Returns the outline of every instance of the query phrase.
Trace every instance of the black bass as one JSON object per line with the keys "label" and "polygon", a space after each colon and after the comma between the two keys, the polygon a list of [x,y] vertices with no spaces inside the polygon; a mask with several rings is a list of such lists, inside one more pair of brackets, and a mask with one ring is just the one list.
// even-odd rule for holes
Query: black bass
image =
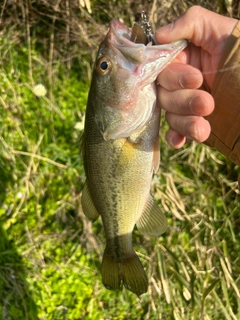
{"label": "black bass", "polygon": [[117,20],[112,20],[107,34],[99,48],[95,64],[86,112],[85,125],[82,143],[82,151],[86,176],[86,182],[82,194],[82,205],[83,211],[88,218],[94,221],[101,215],[106,235],[106,246],[101,267],[102,281],[107,289],[118,289],[121,283],[129,290],[138,295],[147,291],[148,285],[148,279],[140,261],[132,246],[132,234],[135,223],[142,234],[150,236],[158,236],[167,230],[167,220],[150,195],[150,190],[152,174],[158,170],[160,157],[159,152],[159,135],[160,109],[156,102],[156,91],[155,80],[157,76],[176,55],[186,47],[187,42],[182,40],[166,45],[144,45],[131,41],[132,29],[125,26]]}

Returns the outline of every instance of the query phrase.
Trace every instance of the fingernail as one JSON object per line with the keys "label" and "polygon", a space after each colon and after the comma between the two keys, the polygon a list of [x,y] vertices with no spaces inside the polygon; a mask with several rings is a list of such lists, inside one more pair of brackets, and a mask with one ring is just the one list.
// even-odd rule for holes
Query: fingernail
{"label": "fingernail", "polygon": [[185,137],[184,137],[180,135],[172,135],[168,140],[169,145],[177,149],[183,146],[183,145],[185,141]]}
{"label": "fingernail", "polygon": [[195,140],[193,141],[198,141],[199,134],[199,130],[197,125],[195,124],[197,123],[190,123],[189,126],[189,130],[186,130],[189,132],[191,139]]}
{"label": "fingernail", "polygon": [[167,25],[169,29],[170,33],[171,32],[174,26],[174,21],[172,22],[171,23]]}
{"label": "fingernail", "polygon": [[199,132],[198,127],[195,123],[194,126],[194,127],[192,135],[193,140],[198,141],[199,137]]}
{"label": "fingernail", "polygon": [[193,114],[202,116],[205,115],[205,110],[207,105],[204,99],[200,96],[195,96],[190,100],[189,105],[190,109]]}
{"label": "fingernail", "polygon": [[165,33],[167,33],[167,34],[172,31],[172,30],[174,26],[174,22],[171,23],[161,27],[157,30],[156,29],[156,34],[158,37]]}
{"label": "fingernail", "polygon": [[193,73],[184,73],[180,75],[179,79],[179,83],[182,88],[195,89],[196,89],[201,85],[202,81],[202,79],[200,75]]}

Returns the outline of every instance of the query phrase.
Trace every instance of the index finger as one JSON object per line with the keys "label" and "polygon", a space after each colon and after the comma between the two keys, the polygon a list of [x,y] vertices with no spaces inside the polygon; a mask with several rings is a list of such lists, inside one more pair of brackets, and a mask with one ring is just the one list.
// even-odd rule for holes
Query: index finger
{"label": "index finger", "polygon": [[226,17],[208,10],[199,6],[192,6],[181,16],[172,23],[168,25],[162,27],[156,30],[155,34],[156,40],[160,43],[167,43],[175,41],[181,39],[186,39],[191,41],[195,45],[201,47],[208,52],[216,52],[217,50],[221,50],[225,42],[231,33],[234,27],[238,20],[232,18]]}

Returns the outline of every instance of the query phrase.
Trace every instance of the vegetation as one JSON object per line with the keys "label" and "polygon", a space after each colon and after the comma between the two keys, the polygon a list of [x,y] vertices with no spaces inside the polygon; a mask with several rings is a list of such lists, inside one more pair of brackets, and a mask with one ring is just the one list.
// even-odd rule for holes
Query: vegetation
{"label": "vegetation", "polygon": [[114,292],[106,290],[102,284],[99,270],[105,241],[101,219],[92,225],[85,218],[80,207],[80,196],[85,177],[79,150],[79,142],[81,134],[92,65],[98,44],[106,30],[108,21],[113,17],[123,19],[129,26],[134,19],[134,14],[144,7],[149,11],[154,26],[167,23],[186,10],[188,6],[197,3],[224,14],[237,15],[233,1],[169,1],[129,1],[125,0],[99,1],[73,1],[19,0],[1,2],[0,15],[2,30],[0,34],[0,123],[0,319],[7,320],[37,319],[41,320],[116,319],[240,319],[240,313],[240,217],[239,189],[236,181],[240,170],[217,152],[203,145],[193,143],[178,151],[171,149],[164,140],[164,132],[168,129],[163,117],[161,133],[161,168],[153,178],[152,193],[167,217],[170,228],[161,238],[147,238],[134,231],[134,245],[148,274],[150,291],[139,298],[124,289]]}

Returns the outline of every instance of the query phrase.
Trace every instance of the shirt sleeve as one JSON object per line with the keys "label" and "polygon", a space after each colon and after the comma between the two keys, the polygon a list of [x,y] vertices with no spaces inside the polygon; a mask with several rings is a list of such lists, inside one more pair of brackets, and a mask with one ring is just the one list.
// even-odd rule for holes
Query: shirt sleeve
{"label": "shirt sleeve", "polygon": [[240,166],[240,20],[236,25],[231,35],[227,41],[223,51],[223,55],[221,59],[213,86],[212,95],[215,101],[215,108],[212,114],[205,118],[210,122],[211,128],[211,133],[208,139],[205,143],[210,146],[215,148],[235,163]]}

